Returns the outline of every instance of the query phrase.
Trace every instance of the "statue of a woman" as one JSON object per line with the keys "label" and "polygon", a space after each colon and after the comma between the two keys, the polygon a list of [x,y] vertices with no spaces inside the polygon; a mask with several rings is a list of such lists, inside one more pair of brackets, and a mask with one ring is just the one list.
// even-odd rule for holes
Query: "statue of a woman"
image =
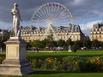
{"label": "statue of a woman", "polygon": [[14,36],[18,36],[19,33],[17,33],[21,31],[19,31],[20,29],[20,24],[21,18],[20,14],[17,3],[14,3],[13,8],[11,11],[13,18],[13,28]]}

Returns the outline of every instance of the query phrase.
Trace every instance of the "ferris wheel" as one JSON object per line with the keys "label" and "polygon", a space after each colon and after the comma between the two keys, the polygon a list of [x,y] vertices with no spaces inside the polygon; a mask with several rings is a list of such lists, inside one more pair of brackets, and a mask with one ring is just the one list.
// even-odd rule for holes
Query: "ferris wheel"
{"label": "ferris wheel", "polygon": [[34,11],[33,15],[31,19],[32,25],[39,26],[49,26],[47,25],[52,24],[58,26],[62,26],[67,25],[71,22],[72,18],[72,14],[71,14],[70,10],[63,5],[59,3],[55,2],[50,2],[48,3],[47,3],[41,6],[35,11]]}
{"label": "ferris wheel", "polygon": [[48,35],[52,34],[54,39],[55,40],[57,40],[55,41],[59,40],[59,38],[57,34],[56,33],[55,29],[53,29],[53,26],[68,26],[71,22],[72,18],[72,14],[71,14],[70,10],[63,5],[59,3],[55,2],[50,2],[48,3],[47,3],[41,6],[35,11],[34,12],[32,18],[31,17],[32,25],[33,25],[37,27],[37,26],[41,27],[39,26],[47,26],[47,29],[46,29],[44,34],[42,38],[41,39],[41,40],[45,39]]}

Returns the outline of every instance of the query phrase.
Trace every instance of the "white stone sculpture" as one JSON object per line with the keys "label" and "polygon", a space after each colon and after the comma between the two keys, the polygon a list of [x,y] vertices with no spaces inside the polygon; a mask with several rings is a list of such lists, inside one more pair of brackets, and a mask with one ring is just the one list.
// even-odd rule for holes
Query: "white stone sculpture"
{"label": "white stone sculpture", "polygon": [[14,3],[13,5],[13,9],[11,11],[13,18],[13,28],[14,36],[19,36],[20,32],[19,34],[20,30],[20,24],[21,18],[20,14],[17,3]]}

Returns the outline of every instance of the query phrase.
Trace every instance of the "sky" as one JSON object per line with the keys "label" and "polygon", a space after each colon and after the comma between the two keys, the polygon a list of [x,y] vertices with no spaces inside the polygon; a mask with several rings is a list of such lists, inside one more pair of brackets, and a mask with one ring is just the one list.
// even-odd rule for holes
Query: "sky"
{"label": "sky", "polygon": [[57,2],[62,4],[69,9],[72,14],[73,18],[73,23],[81,26],[82,31],[87,35],[89,35],[90,31],[90,28],[91,30],[93,24],[100,22],[102,22],[103,20],[103,0],[0,0],[0,28],[3,29],[11,29],[12,27],[12,19],[11,10],[13,6],[13,2],[14,3],[16,2],[19,6],[20,11],[22,20],[21,25],[24,26],[29,26],[31,21],[31,18],[35,10],[36,12],[37,8],[44,4],[48,2]]}

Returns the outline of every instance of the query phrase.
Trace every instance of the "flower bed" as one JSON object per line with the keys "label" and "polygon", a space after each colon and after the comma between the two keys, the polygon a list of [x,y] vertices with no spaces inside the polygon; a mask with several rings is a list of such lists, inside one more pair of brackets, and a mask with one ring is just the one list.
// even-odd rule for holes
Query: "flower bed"
{"label": "flower bed", "polygon": [[54,57],[48,57],[42,58],[44,57],[40,58],[31,59],[27,58],[31,61],[33,69],[38,70],[45,70],[48,71],[46,70],[53,71],[63,71],[67,72],[65,71],[70,72],[103,72],[103,56],[72,56],[60,57],[56,57],[52,56]]}

